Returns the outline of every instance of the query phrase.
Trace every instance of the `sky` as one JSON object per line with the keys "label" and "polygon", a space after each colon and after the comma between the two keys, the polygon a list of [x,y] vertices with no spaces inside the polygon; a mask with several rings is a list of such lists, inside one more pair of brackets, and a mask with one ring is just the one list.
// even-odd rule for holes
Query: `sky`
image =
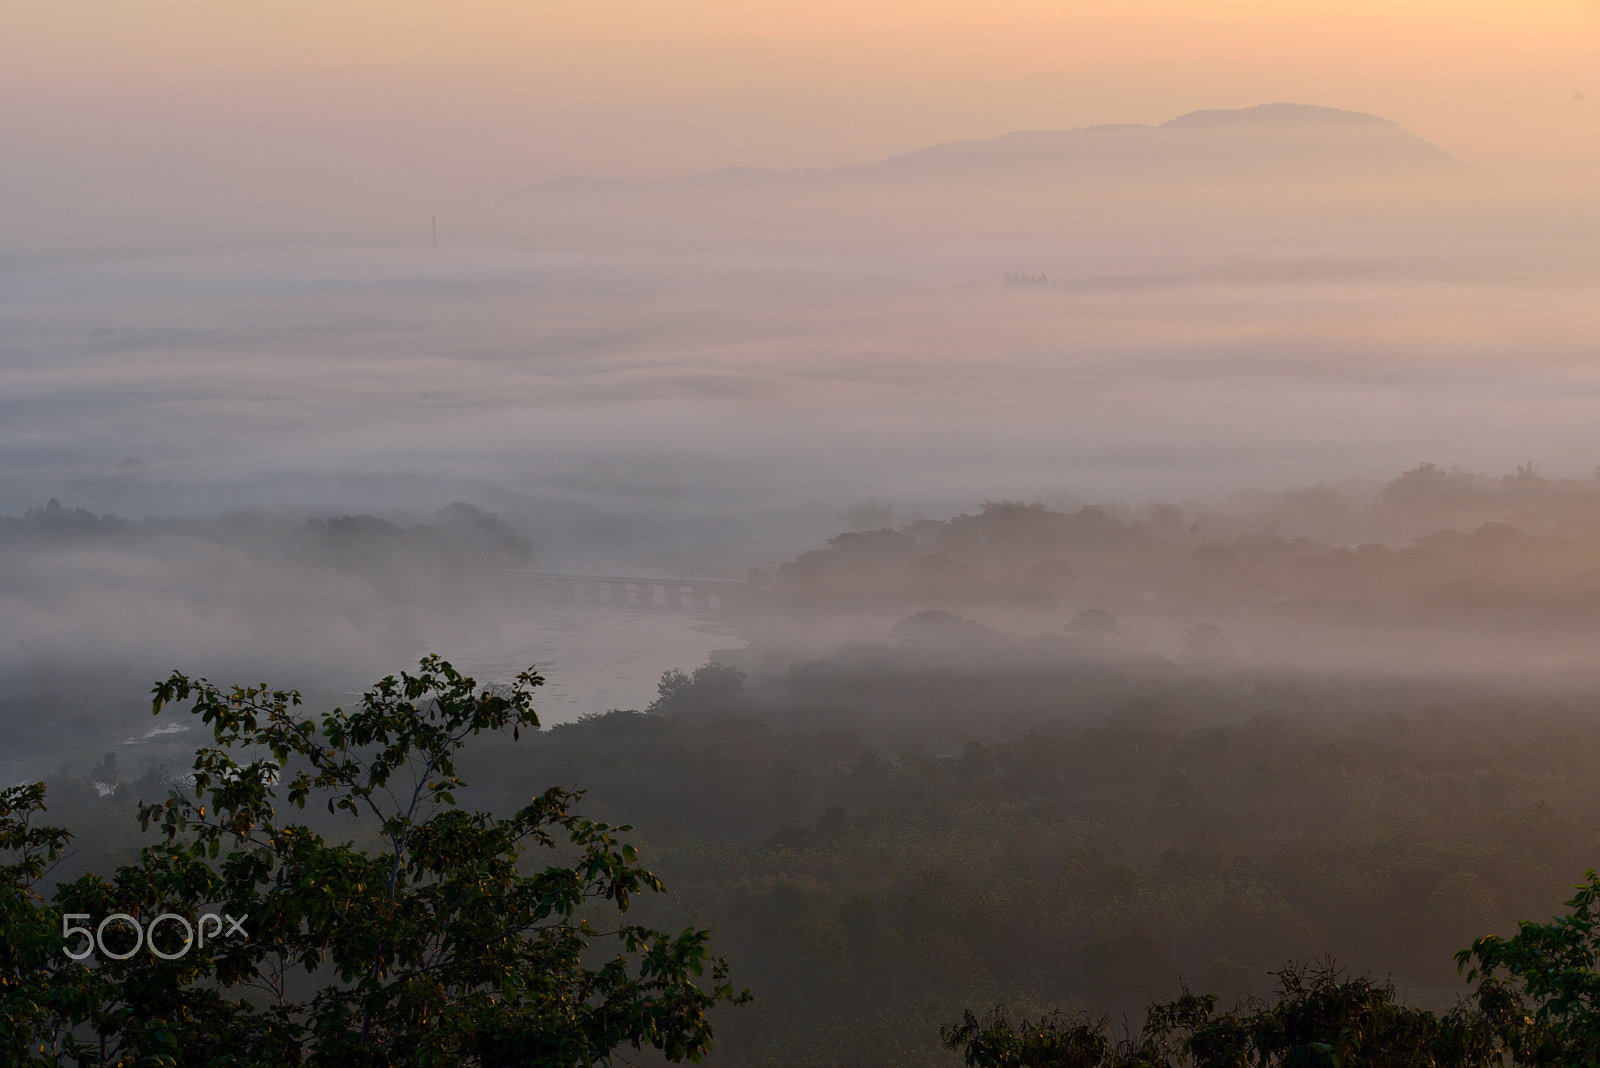
{"label": "sky", "polygon": [[1111,5],[1080,2],[607,2],[288,0],[282,2],[0,0],[0,137],[7,146],[0,223],[38,243],[40,230],[107,208],[122,214],[202,203],[225,215],[263,187],[322,206],[358,200],[411,210],[568,176],[652,179],[736,166],[822,167],[870,161],[942,141],[1106,122],[1156,123],[1194,109],[1288,100],[1380,113],[1474,164],[1501,167],[1600,154],[1600,2],[1583,0],[1262,3],[1248,0],[1137,0]]}

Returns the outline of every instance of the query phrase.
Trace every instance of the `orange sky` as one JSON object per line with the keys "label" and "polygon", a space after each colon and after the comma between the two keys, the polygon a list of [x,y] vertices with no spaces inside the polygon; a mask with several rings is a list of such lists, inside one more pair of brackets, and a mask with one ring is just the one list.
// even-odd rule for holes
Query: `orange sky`
{"label": "orange sky", "polygon": [[[1141,34],[1162,50],[1163,24],[1192,24],[1193,20],[1234,21],[1232,40],[1203,33],[1185,46],[1190,56],[1221,52],[1247,54],[1288,45],[1299,63],[1333,63],[1370,71],[1409,61],[1404,53],[1417,51],[1429,71],[1515,64],[1537,55],[1576,55],[1595,49],[1600,10],[1594,0],[1170,0],[1119,0],[1114,4],[1064,0],[814,0],[678,0],[666,3],[637,0],[452,0],[274,0],[273,4],[208,0],[51,0],[3,0],[0,9],[8,28],[3,53],[8,67],[71,76],[109,69],[121,71],[384,63],[421,56],[466,57],[575,48],[601,51],[633,43],[711,37],[734,38],[791,35],[856,36],[915,27],[945,29],[959,35],[973,27],[1026,26],[1015,38],[1026,63],[1038,62],[1049,50],[1072,62],[1051,25],[1117,16],[1144,24],[1126,46],[1137,53]],[[1038,33],[1050,44],[1030,49],[1025,42]]]}
{"label": "orange sky", "polygon": [[1503,164],[1600,155],[1600,0],[1226,0],[985,0],[650,0],[116,0],[0,0],[0,134],[25,194],[88,180],[95,168],[123,169],[134,185],[154,174],[208,174],[210,183],[265,181],[266,170],[305,173],[358,190],[380,178],[421,197],[459,196],[517,187],[559,175],[643,177],[691,173],[729,165],[824,166],[871,160],[940,141],[1112,121],[1158,122],[1193,109],[1286,100],[1378,112],[1474,163]]}

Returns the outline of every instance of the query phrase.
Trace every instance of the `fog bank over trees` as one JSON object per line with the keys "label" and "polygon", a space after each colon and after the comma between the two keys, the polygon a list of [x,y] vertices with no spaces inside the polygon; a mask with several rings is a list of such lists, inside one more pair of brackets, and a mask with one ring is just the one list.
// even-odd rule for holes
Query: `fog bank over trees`
{"label": "fog bank over trees", "polygon": [[[553,565],[539,529],[459,501],[430,514],[238,512],[208,518],[126,519],[52,502],[0,521],[0,625],[18,639],[0,653],[0,728],[13,761],[137,737],[149,730],[140,710],[145,678],[180,663],[201,674],[255,678],[293,673],[309,692],[332,697],[428,647],[447,647],[488,674],[514,670],[529,628],[583,610],[584,642],[615,645],[611,658],[633,658],[643,643],[663,643],[654,662],[670,664],[720,645],[719,659],[761,679],[819,656],[843,655],[896,670],[1089,672],[1115,669],[1155,681],[1276,670],[1417,678],[1588,679],[1599,666],[1591,638],[1600,613],[1600,479],[1547,479],[1530,463],[1498,478],[1425,462],[1382,482],[1354,480],[1214,499],[1051,507],[1043,502],[988,500],[944,520],[899,512],[895,502],[863,497],[832,520],[836,531],[790,557],[752,567],[745,553],[708,554],[698,560],[747,585],[723,613],[680,617],[555,606],[514,569]],[[551,722],[638,702],[571,643],[553,650]],[[621,557],[628,573],[676,575],[672,558]]]}
{"label": "fog bank over trees", "polygon": [[[1424,463],[1371,492],[1328,484],[1280,493],[1244,493],[1221,505],[1157,503],[1140,510],[1095,504],[1064,512],[1037,502],[995,501],[944,522],[919,517],[833,536],[826,545],[751,576],[758,602],[775,610],[761,619],[767,641],[825,644],[829,632],[867,638],[866,619],[889,623],[888,637],[948,664],[1009,659],[1161,657],[1224,669],[1292,665],[1318,670],[1512,672],[1594,668],[1597,659],[1589,637],[1600,613],[1600,479],[1551,481],[1526,464],[1500,479]],[[875,523],[893,515],[875,500],[853,512]]]}

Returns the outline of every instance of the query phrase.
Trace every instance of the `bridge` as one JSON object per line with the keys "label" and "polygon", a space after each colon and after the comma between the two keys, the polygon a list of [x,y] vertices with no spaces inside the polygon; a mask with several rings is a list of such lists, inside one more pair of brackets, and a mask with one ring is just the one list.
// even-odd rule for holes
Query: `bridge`
{"label": "bridge", "polygon": [[722,610],[737,602],[746,585],[743,581],[705,578],[664,578],[637,576],[585,574],[515,568],[509,574],[528,579],[538,596],[552,603],[578,605],[601,605],[659,611],[712,612]]}

